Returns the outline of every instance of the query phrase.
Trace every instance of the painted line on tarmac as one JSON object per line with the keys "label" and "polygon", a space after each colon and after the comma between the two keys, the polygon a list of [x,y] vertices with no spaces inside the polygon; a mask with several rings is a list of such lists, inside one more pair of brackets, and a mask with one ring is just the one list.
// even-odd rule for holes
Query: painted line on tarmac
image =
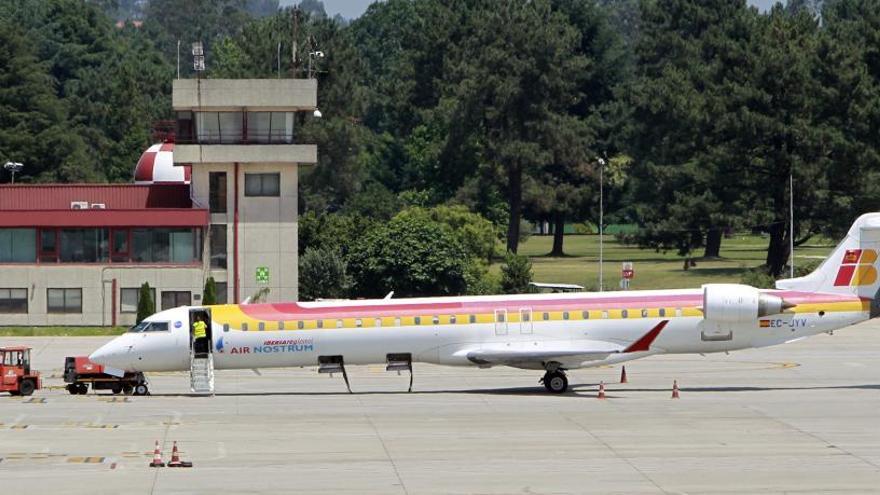
{"label": "painted line on tarmac", "polygon": [[103,463],[106,457],[94,456],[72,456],[67,458],[66,463],[81,463],[92,464]]}

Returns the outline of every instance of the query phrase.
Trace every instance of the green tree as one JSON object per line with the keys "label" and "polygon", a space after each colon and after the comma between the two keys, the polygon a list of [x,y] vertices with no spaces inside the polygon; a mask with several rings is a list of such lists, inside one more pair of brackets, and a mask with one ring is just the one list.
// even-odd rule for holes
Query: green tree
{"label": "green tree", "polygon": [[140,288],[138,300],[136,322],[139,323],[156,312],[155,309],[155,304],[152,295],[153,291],[148,283],[144,282]]}
{"label": "green tree", "polygon": [[322,248],[307,248],[303,255],[299,257],[299,299],[307,301],[323,298],[337,299],[346,297],[351,287],[351,278],[348,274],[346,262],[338,249],[326,247]]}
{"label": "green tree", "polygon": [[217,304],[217,292],[216,285],[215,281],[213,277],[208,277],[205,283],[203,291],[202,302],[203,305],[213,305]]}
{"label": "green tree", "polygon": [[530,289],[529,284],[532,280],[532,266],[531,262],[527,256],[517,255],[509,252],[505,259],[505,263],[501,267],[501,288],[504,293],[509,294],[516,294],[527,293]]}
{"label": "green tree", "polygon": [[353,294],[359,297],[382,297],[392,290],[399,296],[427,296],[460,295],[467,291],[466,275],[474,261],[458,240],[445,226],[433,221],[416,218],[394,218],[390,222],[375,225],[351,250],[348,256],[350,272],[354,281]]}
{"label": "green tree", "polygon": [[430,208],[412,207],[398,213],[395,218],[400,219],[414,219],[424,222],[435,222],[447,227],[449,231],[468,252],[473,258],[490,262],[495,254],[498,234],[493,224],[478,214],[470,212],[466,207],[459,205],[453,206],[438,206]]}

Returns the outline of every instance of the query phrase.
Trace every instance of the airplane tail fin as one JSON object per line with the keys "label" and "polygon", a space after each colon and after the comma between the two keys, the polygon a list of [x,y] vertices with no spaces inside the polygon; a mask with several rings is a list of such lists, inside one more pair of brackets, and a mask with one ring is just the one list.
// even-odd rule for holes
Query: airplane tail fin
{"label": "airplane tail fin", "polygon": [[880,213],[869,213],[859,217],[849,230],[846,236],[824,262],[811,273],[802,277],[776,281],[776,288],[802,291],[844,294],[852,294],[876,301],[880,282],[877,265],[880,248]]}

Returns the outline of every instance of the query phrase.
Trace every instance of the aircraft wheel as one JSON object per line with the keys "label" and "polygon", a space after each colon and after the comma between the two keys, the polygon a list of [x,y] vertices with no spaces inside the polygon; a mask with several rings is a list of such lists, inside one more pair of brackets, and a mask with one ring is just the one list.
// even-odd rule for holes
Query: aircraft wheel
{"label": "aircraft wheel", "polygon": [[32,395],[35,389],[35,383],[31,380],[23,380],[20,385],[19,391],[22,396],[28,396]]}
{"label": "aircraft wheel", "polygon": [[122,393],[122,386],[118,384],[114,384],[111,388],[111,392],[115,395]]}
{"label": "aircraft wheel", "polygon": [[78,388],[76,384],[67,384],[66,389],[71,395],[75,395],[78,394]]}
{"label": "aircraft wheel", "polygon": [[134,395],[143,396],[148,395],[149,393],[148,386],[144,383],[143,383],[136,385],[134,388]]}
{"label": "aircraft wheel", "polygon": [[122,386],[122,391],[124,395],[129,396],[133,394],[134,390],[134,386],[130,385],[131,384],[127,384]]}
{"label": "aircraft wheel", "polygon": [[88,390],[88,385],[84,383],[81,383],[77,385],[77,392],[78,394],[83,395],[87,394]]}
{"label": "aircraft wheel", "polygon": [[568,387],[568,381],[566,375],[559,371],[548,373],[544,375],[543,383],[549,392],[559,394],[564,393]]}

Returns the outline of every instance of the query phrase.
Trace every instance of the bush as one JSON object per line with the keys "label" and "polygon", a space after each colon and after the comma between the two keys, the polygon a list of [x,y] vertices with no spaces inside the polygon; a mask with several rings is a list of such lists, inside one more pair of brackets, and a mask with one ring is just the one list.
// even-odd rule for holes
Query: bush
{"label": "bush", "polygon": [[202,300],[202,304],[206,306],[211,305],[217,304],[217,298],[216,285],[215,281],[213,277],[208,277],[205,283],[203,293]]}
{"label": "bush", "polygon": [[338,249],[328,248],[308,248],[299,259],[299,299],[307,301],[323,298],[337,299],[346,297],[351,285],[351,281],[345,261]]}
{"label": "bush", "polygon": [[770,289],[775,288],[775,280],[772,276],[768,274],[765,267],[760,267],[746,270],[741,277],[740,283],[758,288]]}
{"label": "bush", "polygon": [[155,304],[152,297],[152,291],[148,283],[146,282],[141,286],[138,300],[136,322],[140,323],[146,318],[155,313]]}
{"label": "bush", "polygon": [[454,206],[439,206],[431,208],[411,207],[399,213],[395,218],[415,218],[421,221],[432,221],[448,227],[451,234],[455,236],[465,249],[469,251],[472,256],[490,262],[495,253],[498,235],[493,224],[479,214],[469,211],[465,206],[458,205]]}
{"label": "bush", "polygon": [[501,288],[504,293],[511,294],[527,293],[530,289],[529,284],[532,280],[532,265],[528,257],[514,254],[508,253],[501,268]]}

